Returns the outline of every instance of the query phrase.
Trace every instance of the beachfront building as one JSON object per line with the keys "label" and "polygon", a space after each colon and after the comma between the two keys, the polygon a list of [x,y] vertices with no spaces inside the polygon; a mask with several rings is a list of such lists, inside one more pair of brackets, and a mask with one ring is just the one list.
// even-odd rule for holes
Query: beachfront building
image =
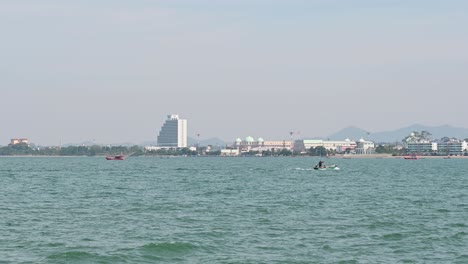
{"label": "beachfront building", "polygon": [[362,138],[360,140],[356,142],[357,145],[355,151],[356,154],[367,155],[373,154],[374,152],[375,146],[374,142],[370,141],[367,141]]}
{"label": "beachfront building", "polygon": [[418,155],[425,154],[429,154],[437,152],[438,146],[439,145],[435,142],[424,141],[420,142],[410,142],[406,143],[407,152],[413,154],[420,154]]}
{"label": "beachfront building", "polygon": [[440,155],[446,155],[451,156],[464,155],[464,154],[468,149],[468,144],[466,141],[454,140],[450,140],[452,141],[444,142],[437,142],[437,154]]}
{"label": "beachfront building", "polygon": [[231,149],[221,149],[220,154],[222,156],[239,156],[240,153],[238,148],[234,149],[230,148]]}
{"label": "beachfront building", "polygon": [[429,155],[433,154],[438,155],[445,155],[450,156],[455,155],[463,155],[468,149],[468,144],[466,141],[456,140],[452,140],[445,142],[432,142],[426,141],[414,142],[410,142],[406,143],[407,152],[412,154],[425,155]]}
{"label": "beachfront building", "polygon": [[9,145],[11,146],[19,144],[25,144],[29,145],[29,140],[25,138],[15,138],[10,140],[10,144]]}
{"label": "beachfront building", "polygon": [[269,150],[272,151],[287,149],[291,149],[292,145],[290,140],[286,140],[266,141],[261,137],[255,140],[253,137],[249,136],[244,139],[237,138],[234,143],[234,148],[239,149],[240,152],[258,151],[260,152]]}
{"label": "beachfront building", "polygon": [[321,140],[317,139],[303,139],[294,141],[294,151],[297,152],[302,152],[302,153],[306,152],[312,148],[323,147],[328,150],[336,151],[338,153],[343,153],[347,151],[352,151],[353,153],[357,146],[356,142],[349,139],[347,139],[340,141]]}
{"label": "beachfront building", "polygon": [[161,129],[157,138],[157,143],[158,147],[171,148],[183,148],[187,147],[187,120],[179,118],[179,115],[173,114],[167,116],[167,118]]}

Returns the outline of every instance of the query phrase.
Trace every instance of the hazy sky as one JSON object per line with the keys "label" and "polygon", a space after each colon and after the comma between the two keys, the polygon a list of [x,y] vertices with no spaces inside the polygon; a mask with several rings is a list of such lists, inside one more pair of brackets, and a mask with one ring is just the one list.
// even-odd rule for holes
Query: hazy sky
{"label": "hazy sky", "polygon": [[195,137],[198,132],[201,139],[216,137],[229,141],[248,135],[273,140],[289,139],[289,131],[300,132],[301,136],[327,136],[346,126],[353,125],[373,132],[398,128],[416,123],[467,127],[468,69],[468,1],[436,0],[214,0],[0,0],[0,145],[8,144],[10,138],[25,137],[38,144],[76,143],[93,140],[97,143],[141,142],[155,139],[167,114],[176,113],[188,120],[188,136]]}

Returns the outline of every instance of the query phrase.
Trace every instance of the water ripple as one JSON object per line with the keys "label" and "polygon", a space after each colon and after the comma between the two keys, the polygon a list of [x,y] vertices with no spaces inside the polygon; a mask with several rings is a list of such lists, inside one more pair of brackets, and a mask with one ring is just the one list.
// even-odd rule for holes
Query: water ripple
{"label": "water ripple", "polygon": [[312,158],[179,158],[169,159],[147,158],[130,158],[122,162],[108,162],[101,158],[84,158],[0,158],[0,175],[4,181],[0,188],[0,260],[9,263],[280,263],[467,263],[466,246],[468,242],[466,190],[468,170],[465,159],[452,160],[449,167],[445,167],[446,160],[421,160],[415,163],[397,159],[365,159],[337,160],[342,171],[316,171],[311,168],[318,162]]}

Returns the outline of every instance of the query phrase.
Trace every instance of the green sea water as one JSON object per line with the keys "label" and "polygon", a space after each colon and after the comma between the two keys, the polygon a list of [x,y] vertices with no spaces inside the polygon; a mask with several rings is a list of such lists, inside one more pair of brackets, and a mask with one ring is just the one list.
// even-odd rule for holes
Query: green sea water
{"label": "green sea water", "polygon": [[326,159],[327,163],[338,163],[341,171],[316,171],[311,168],[319,161],[314,158],[129,158],[124,161],[107,161],[103,158],[10,158],[0,158],[0,263],[468,263],[468,159],[425,159],[408,161],[403,159]]}

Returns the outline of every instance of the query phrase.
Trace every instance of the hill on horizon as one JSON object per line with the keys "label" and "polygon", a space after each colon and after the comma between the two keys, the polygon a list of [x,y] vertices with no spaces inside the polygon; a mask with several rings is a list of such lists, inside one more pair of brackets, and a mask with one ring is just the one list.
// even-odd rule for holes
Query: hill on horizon
{"label": "hill on horizon", "polygon": [[[443,137],[452,137],[460,139],[468,139],[468,128],[456,127],[449,125],[429,126],[418,124],[414,124],[409,126],[389,131],[373,132],[353,126],[346,127],[327,137],[302,137],[309,139],[336,140],[343,140],[347,138],[354,140],[358,140],[362,138],[373,141],[377,143],[391,143],[400,142],[413,131],[421,132],[422,131],[427,131],[432,134],[432,140],[440,139]],[[123,143],[104,144],[96,142],[87,141],[75,144],[71,143],[63,144],[63,146],[84,146],[99,145],[128,146],[138,145],[142,146],[155,145],[158,143],[155,141],[144,141],[140,143],[123,142]],[[199,143],[201,147],[210,145],[214,146],[223,147],[229,143],[215,137],[207,139],[201,139]],[[197,146],[198,140],[194,138],[188,137],[187,142],[188,146]]]}
{"label": "hill on horizon", "polygon": [[[214,137],[215,138],[211,138],[200,140],[199,144],[201,145],[199,146],[207,146],[209,145],[213,146],[224,147],[226,144],[226,142],[218,138]],[[195,146],[198,144],[198,140],[194,138],[189,137],[188,136],[187,141],[188,146]]]}
{"label": "hill on horizon", "polygon": [[353,140],[359,140],[361,137],[367,140],[370,140],[379,143],[386,143],[399,142],[407,136],[412,132],[415,131],[419,132],[423,131],[427,131],[432,134],[432,139],[435,140],[440,139],[443,137],[452,137],[460,139],[464,139],[468,138],[468,128],[456,127],[448,125],[434,126],[429,126],[418,124],[414,124],[409,126],[389,131],[375,132],[370,132],[366,130],[352,126],[343,129],[327,137],[333,140],[344,140],[345,138],[349,138]]}
{"label": "hill on horizon", "polygon": [[361,138],[368,138],[369,133],[365,130],[354,126],[351,126],[344,128],[333,134],[327,137],[331,140],[343,140],[347,138],[351,139],[352,140],[358,140]]}

